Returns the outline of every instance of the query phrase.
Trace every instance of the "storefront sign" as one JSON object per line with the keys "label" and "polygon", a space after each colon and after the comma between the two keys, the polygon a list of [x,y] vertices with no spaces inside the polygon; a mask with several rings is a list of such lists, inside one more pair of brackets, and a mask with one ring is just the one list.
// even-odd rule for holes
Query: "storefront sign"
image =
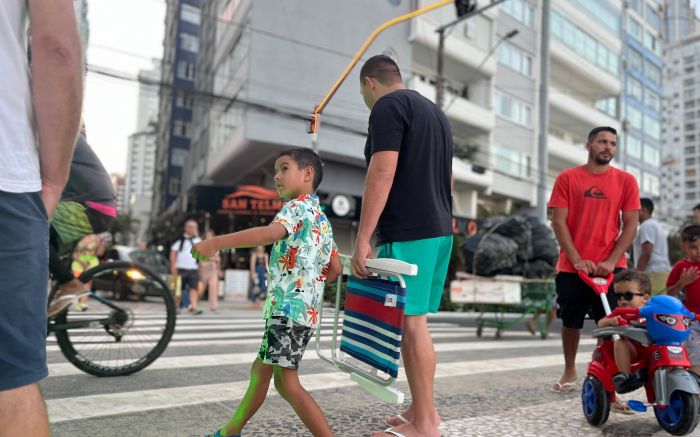
{"label": "storefront sign", "polygon": [[284,202],[276,191],[271,190],[258,186],[246,185],[239,187],[234,193],[226,195],[222,200],[220,209],[216,212],[220,214],[249,215],[255,215],[274,216],[282,207]]}

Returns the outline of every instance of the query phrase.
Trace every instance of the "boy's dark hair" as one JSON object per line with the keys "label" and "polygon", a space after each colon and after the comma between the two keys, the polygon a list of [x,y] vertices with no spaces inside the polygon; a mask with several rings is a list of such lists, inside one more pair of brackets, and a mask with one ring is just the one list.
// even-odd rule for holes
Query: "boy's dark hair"
{"label": "boy's dark hair", "polygon": [[640,200],[641,208],[647,211],[651,214],[653,213],[654,209],[654,205],[653,201],[649,198],[641,198]]}
{"label": "boy's dark hair", "polygon": [[685,243],[691,243],[695,241],[700,240],[700,225],[696,225],[692,224],[694,225],[689,225],[683,228],[681,232],[681,241]]}
{"label": "boy's dark hair", "polygon": [[696,205],[691,209],[694,210],[700,210],[700,203]]}
{"label": "boy's dark hair", "polygon": [[402,82],[402,77],[398,66],[393,59],[385,55],[376,55],[367,60],[360,70],[360,80],[363,84],[365,77],[370,77],[378,81],[385,86],[391,85]]}
{"label": "boy's dark hair", "polygon": [[595,128],[591,130],[588,136],[588,142],[591,143],[596,137],[600,132],[608,132],[613,134],[617,136],[617,132],[614,128],[607,126],[601,126]]}
{"label": "boy's dark hair", "polygon": [[649,278],[646,273],[633,269],[627,269],[619,272],[614,276],[614,283],[623,282],[636,282],[639,286],[640,292],[646,295],[650,295],[652,286]]}
{"label": "boy's dark hair", "polygon": [[288,156],[294,160],[300,169],[303,169],[310,166],[314,171],[314,177],[312,183],[314,192],[316,190],[322,181],[323,177],[323,164],[319,156],[311,150],[306,148],[292,148],[278,154],[275,161],[283,156]]}

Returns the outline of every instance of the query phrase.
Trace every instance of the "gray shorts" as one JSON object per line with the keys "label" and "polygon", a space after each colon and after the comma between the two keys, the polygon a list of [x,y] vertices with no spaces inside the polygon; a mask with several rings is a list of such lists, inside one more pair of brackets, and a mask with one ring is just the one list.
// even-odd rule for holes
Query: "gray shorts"
{"label": "gray shorts", "polygon": [[29,385],[47,376],[48,372],[46,361],[48,257],[49,224],[45,209],[39,193],[9,193],[0,191],[0,391]]}
{"label": "gray shorts", "polygon": [[265,331],[258,356],[264,363],[292,369],[298,369],[301,360],[309,341],[313,334],[314,328],[309,327],[297,324],[285,317],[272,317],[266,320],[266,324]]}

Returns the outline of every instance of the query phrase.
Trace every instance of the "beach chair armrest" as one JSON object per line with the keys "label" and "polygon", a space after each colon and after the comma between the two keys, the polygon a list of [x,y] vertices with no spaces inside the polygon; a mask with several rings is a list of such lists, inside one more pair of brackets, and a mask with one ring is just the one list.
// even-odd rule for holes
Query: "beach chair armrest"
{"label": "beach chair armrest", "polygon": [[366,267],[373,272],[380,272],[395,273],[401,275],[413,276],[417,275],[418,271],[417,265],[404,262],[396,259],[380,258],[366,259]]}

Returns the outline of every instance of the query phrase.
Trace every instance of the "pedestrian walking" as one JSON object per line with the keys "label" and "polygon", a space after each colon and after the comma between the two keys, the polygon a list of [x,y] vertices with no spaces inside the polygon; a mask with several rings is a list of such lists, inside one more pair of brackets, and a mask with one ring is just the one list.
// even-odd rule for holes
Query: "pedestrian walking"
{"label": "pedestrian walking", "polygon": [[171,274],[178,275],[181,279],[181,298],[176,298],[176,302],[178,309],[186,309],[195,314],[200,314],[203,312],[198,307],[198,302],[199,270],[197,262],[192,256],[190,252],[193,246],[201,241],[198,235],[198,224],[194,219],[190,219],[185,222],[183,235],[171,246],[170,258],[171,268]]}
{"label": "pedestrian walking", "polygon": [[265,300],[267,292],[267,282],[269,261],[269,257],[263,246],[259,246],[251,253],[250,260],[250,275],[252,287],[251,288],[251,299],[254,305],[257,305],[258,300]]}
{"label": "pedestrian walking", "polygon": [[[201,299],[206,288],[208,291],[208,309],[213,312],[216,312],[218,308],[218,303],[219,281],[222,276],[221,267],[221,256],[217,253],[211,257],[206,261],[199,261],[199,271],[198,296]],[[213,238],[216,236],[214,232],[210,230],[205,233],[205,240]]]}
{"label": "pedestrian walking", "polygon": [[640,199],[641,207],[639,215],[640,226],[633,244],[633,255],[635,268],[639,271],[647,273],[651,283],[651,290],[652,296],[655,295],[665,293],[666,285],[671,269],[668,252],[668,238],[667,234],[661,227],[657,220],[653,218],[654,204],[652,200],[648,198]]}

